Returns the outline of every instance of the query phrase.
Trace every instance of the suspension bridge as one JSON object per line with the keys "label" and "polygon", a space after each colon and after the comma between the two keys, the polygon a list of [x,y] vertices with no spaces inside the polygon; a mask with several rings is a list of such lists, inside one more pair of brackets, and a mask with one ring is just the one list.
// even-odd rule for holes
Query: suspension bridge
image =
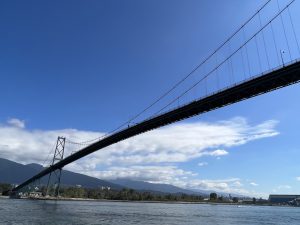
{"label": "suspension bridge", "polygon": [[[50,181],[51,175],[55,174],[58,180],[55,195],[58,195],[61,172],[63,167],[94,152],[121,141],[146,132],[155,129],[198,115],[275,90],[300,82],[300,55],[299,38],[300,28],[294,25],[299,25],[299,21],[295,21],[293,16],[299,6],[295,0],[290,1],[281,6],[278,0],[269,0],[214,51],[179,81],[151,104],[129,120],[122,124],[116,129],[102,137],[82,142],[77,142],[60,137],[58,139],[53,159],[51,165],[13,189],[12,193],[18,193],[43,177],[49,175],[48,186]],[[64,158],[64,148],[66,143],[80,146],[79,150]],[[142,119],[139,118],[154,110],[150,115]],[[158,109],[154,107],[158,105],[162,106]]]}

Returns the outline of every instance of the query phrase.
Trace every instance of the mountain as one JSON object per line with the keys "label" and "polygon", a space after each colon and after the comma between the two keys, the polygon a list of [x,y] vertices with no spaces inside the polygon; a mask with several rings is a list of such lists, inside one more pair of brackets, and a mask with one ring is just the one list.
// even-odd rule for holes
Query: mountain
{"label": "mountain", "polygon": [[[217,191],[211,190],[203,190],[185,189],[177,187],[173,185],[166,184],[152,183],[142,181],[138,181],[127,179],[117,179],[113,180],[107,180],[112,183],[113,183],[129,188],[142,191],[147,191],[161,193],[183,194],[196,195],[200,195],[204,197],[208,197],[212,192],[216,192]],[[229,196],[229,194],[230,193],[221,192],[217,192],[217,194],[221,196]],[[245,197],[245,196],[237,194],[230,194],[233,197]]]}
{"label": "mountain", "polygon": [[201,191],[193,191],[177,187],[172,185],[166,184],[151,183],[142,181],[137,181],[126,179],[117,179],[113,180],[109,180],[109,182],[113,183],[129,188],[137,190],[146,191],[159,192],[170,193],[174,194],[181,193],[192,195],[204,195],[204,196],[208,195]]}
{"label": "mountain", "polygon": [[[38,164],[31,164],[25,165],[11,161],[6,159],[0,158],[0,183],[4,183],[19,184],[41,171],[44,167]],[[108,186],[115,190],[119,190],[125,187],[99,179],[81,174],[72,172],[65,170],[62,171],[61,184],[64,185],[71,186],[80,185],[84,187],[93,188],[104,186]],[[49,176],[46,176],[40,180],[42,184],[46,184]]]}
{"label": "mountain", "polygon": [[26,179],[30,178],[33,174],[37,173],[37,170],[34,169],[29,166],[28,167],[18,163],[8,160],[1,158],[0,159],[0,182],[2,183],[6,183],[19,184]]}
{"label": "mountain", "polygon": [[44,167],[42,165],[34,163],[29,164],[25,165],[27,166],[37,170],[42,170]]}
{"label": "mountain", "polygon": [[[164,184],[156,184],[147,182],[122,179],[107,181],[92,177],[77,173],[71,172],[72,171],[62,170],[61,184],[64,185],[71,186],[80,185],[84,187],[94,188],[104,186],[108,186],[115,190],[119,190],[125,187],[141,191],[148,191],[160,193],[174,193],[197,194],[201,194],[201,193],[193,191],[183,189],[172,185]],[[19,184],[28,179],[39,172],[45,168],[38,164],[33,163],[25,165],[11,161],[6,159],[0,158],[0,183],[4,183]],[[46,184],[48,180],[48,176],[46,176],[41,179],[41,183]]]}
{"label": "mountain", "polygon": [[[129,188],[134,189],[138,191],[146,191],[163,194],[164,193],[180,194],[181,193],[192,195],[197,195],[208,196],[211,191],[197,190],[190,190],[177,187],[172,185],[166,184],[151,183],[142,181],[137,181],[126,179],[121,179],[109,180],[107,181],[85,175],[65,170],[62,171],[61,183],[62,185],[71,186],[80,185],[83,187],[94,188],[104,186],[108,186],[116,190],[120,190],[124,188]],[[0,158],[0,183],[19,184],[28,179],[39,172],[45,168],[38,164],[33,163],[25,165],[11,161],[6,159]],[[41,179],[41,184],[47,184],[48,176],[46,176]],[[226,196],[229,194],[222,193],[217,193]],[[237,196],[233,194],[232,196]]]}

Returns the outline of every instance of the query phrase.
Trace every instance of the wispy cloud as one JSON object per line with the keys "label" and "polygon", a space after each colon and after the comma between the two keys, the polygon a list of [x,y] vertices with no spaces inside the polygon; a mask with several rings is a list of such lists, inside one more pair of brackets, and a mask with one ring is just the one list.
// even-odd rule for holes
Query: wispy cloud
{"label": "wispy cloud", "polygon": [[247,190],[242,188],[244,186],[242,183],[241,179],[237,178],[227,178],[229,179],[212,180],[208,180],[196,179],[188,180],[183,186],[183,187],[191,189],[195,189],[211,191],[212,190],[225,193],[236,193],[244,195],[248,195],[252,193]]}
{"label": "wispy cloud", "polygon": [[[246,195],[252,194],[250,192],[242,188],[243,184],[239,178],[234,178],[215,180],[198,179],[197,176],[198,174],[193,172],[184,170],[179,168],[175,166],[133,166],[119,167],[115,166],[113,167],[109,167],[104,170],[99,171],[95,170],[91,171],[87,169],[84,173],[87,175],[95,177],[102,179],[109,179],[124,178],[128,179],[145,181],[153,183],[160,183],[169,184],[184,188],[196,190],[202,190],[213,191],[228,193],[236,193]],[[69,169],[77,171],[81,171],[85,169],[79,164],[75,165],[73,164],[67,167]]]}
{"label": "wispy cloud", "polygon": [[[118,143],[95,153],[87,157],[88,161],[92,160],[99,164],[111,165],[115,164],[130,165],[142,164],[173,163],[187,162],[192,159],[199,158],[203,156],[210,156],[217,157],[227,155],[228,151],[222,149],[244,144],[250,141],[277,135],[278,133],[275,129],[276,121],[267,121],[255,126],[250,126],[244,118],[235,118],[231,120],[212,123],[206,123],[202,122],[192,123],[182,123],[149,132]],[[0,156],[5,157],[21,162],[42,162],[56,140],[57,136],[61,135],[67,137],[67,139],[74,139],[79,141],[98,137],[105,133],[98,132],[82,131],[74,129],[54,130],[47,131],[37,130],[29,130],[10,124],[7,125],[0,125],[0,144],[7,146],[0,149]],[[73,146],[67,145],[66,150],[67,155],[74,151],[79,146]]]}
{"label": "wispy cloud", "polygon": [[277,187],[278,190],[287,189],[291,189],[291,186],[287,185],[281,185]]}
{"label": "wispy cloud", "polygon": [[24,120],[20,120],[16,118],[12,118],[8,120],[7,123],[12,126],[14,127],[21,128],[25,128],[25,122]]}
{"label": "wispy cloud", "polygon": [[229,154],[227,151],[223,150],[217,150],[213,151],[209,153],[208,154],[208,155],[215,156],[220,157],[218,156],[223,156]]}
{"label": "wispy cloud", "polygon": [[300,181],[300,176],[295,178],[297,179],[295,180]]}
{"label": "wispy cloud", "polygon": [[198,165],[198,166],[202,167],[203,166],[205,166],[209,164],[206,162],[199,162]]}
{"label": "wispy cloud", "polygon": [[250,185],[254,186],[258,186],[258,184],[254,182],[250,182]]}

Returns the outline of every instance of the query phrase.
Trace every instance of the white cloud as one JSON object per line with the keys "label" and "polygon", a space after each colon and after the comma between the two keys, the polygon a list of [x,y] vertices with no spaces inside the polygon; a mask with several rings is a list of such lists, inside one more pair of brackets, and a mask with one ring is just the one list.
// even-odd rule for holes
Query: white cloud
{"label": "white cloud", "polygon": [[[157,183],[172,183],[177,182],[184,177],[192,177],[198,175],[192,172],[180,169],[175,166],[139,166],[119,167],[115,166],[113,167],[109,167],[101,171],[93,171],[85,170],[85,174],[103,179],[107,179],[126,178],[136,180],[140,180],[152,182]],[[77,169],[81,170],[80,165]]]}
{"label": "white cloud", "polygon": [[199,190],[214,191],[228,193],[235,193],[245,195],[254,195],[254,194],[240,187],[244,186],[239,178],[234,178],[215,180],[209,180],[196,178],[198,174],[188,171],[181,169],[175,166],[135,166],[117,167],[119,166],[109,167],[100,171],[95,170],[93,171],[87,170],[80,164],[73,163],[67,167],[67,169],[80,172],[90,176],[96,177],[100,179],[109,179],[124,178],[128,179],[145,181],[153,183],[161,183],[174,185],[179,187],[184,188],[195,190]]}
{"label": "white cloud", "polygon": [[280,185],[278,186],[271,191],[274,193],[278,193],[278,192],[282,193],[284,189],[284,193],[288,194],[292,188],[290,185]]}
{"label": "white cloud", "polygon": [[215,150],[215,151],[208,153],[208,155],[215,156],[219,157],[217,156],[223,156],[229,154],[227,151],[223,150]]}
{"label": "white cloud", "polygon": [[[87,156],[67,166],[66,168],[73,171],[83,173],[103,179],[129,178],[154,182],[168,183],[182,187],[240,193],[246,194],[246,190],[242,189],[242,184],[239,179],[219,180],[205,180],[196,178],[198,175],[193,172],[180,169],[178,164],[202,157],[219,157],[229,154],[225,149],[245,144],[251,141],[274,136],[279,134],[275,129],[277,122],[270,120],[257,125],[250,125],[245,118],[234,118],[234,119],[212,123],[199,122],[193,123],[180,123],[152,131],[118,143]],[[104,133],[98,132],[82,131],[74,129],[52,130],[29,130],[25,128],[24,122],[19,124],[11,122],[4,125],[0,125],[0,157],[9,159],[23,163],[42,163],[51,149],[51,154],[48,159],[52,157],[54,145],[58,136],[65,136],[68,140],[83,141],[99,137],[104,135]],[[74,150],[78,150],[83,146],[76,146],[66,143],[65,156],[70,155]]]}
{"label": "white cloud", "polygon": [[217,157],[226,155],[228,152],[221,149],[241,145],[257,139],[273,136],[279,134],[274,129],[276,123],[273,121],[267,121],[260,125],[251,127],[247,123],[244,119],[238,118],[226,122],[206,123],[183,123],[170,126],[161,129],[155,130],[116,144],[107,148],[106,150],[95,153],[96,157],[100,159],[106,159],[99,162],[103,164],[112,165],[115,163],[127,165],[146,163],[173,163],[186,162],[190,160],[204,156],[212,156]]}
{"label": "white cloud", "polygon": [[296,180],[299,181],[300,181],[300,177],[296,177]]}
{"label": "white cloud", "polygon": [[242,188],[243,184],[242,184],[240,179],[238,178],[228,178],[230,179],[212,180],[207,180],[195,179],[189,180],[181,187],[198,190],[196,189],[203,190],[211,191],[213,190],[218,192],[229,193],[235,193],[245,195],[252,195],[249,191]]}
{"label": "white cloud", "polygon": [[291,189],[291,186],[287,185],[281,185],[276,188],[280,190],[283,189]]}
{"label": "white cloud", "polygon": [[258,186],[258,184],[254,182],[250,182],[250,185],[254,186]]}
{"label": "white cloud", "polygon": [[24,120],[20,120],[16,118],[12,118],[8,120],[7,123],[12,126],[14,127],[21,128],[25,128],[25,122]]}
{"label": "white cloud", "polygon": [[234,187],[240,187],[244,185],[239,181],[235,181],[233,184]]}
{"label": "white cloud", "polygon": [[209,164],[206,162],[199,162],[198,165],[198,166],[202,167],[203,166],[205,166]]}
{"label": "white cloud", "polygon": [[[190,160],[204,156],[220,156],[228,154],[228,152],[220,149],[241,145],[254,140],[267,137],[271,137],[278,134],[275,129],[276,121],[267,121],[255,126],[250,126],[244,118],[236,118],[231,120],[212,123],[196,122],[198,123],[182,123],[173,125],[149,132],[118,143],[104,149],[96,152],[86,158],[93,160],[95,164],[108,165],[120,164],[125,165],[171,163],[186,162]],[[0,125],[0,143],[5,146],[0,148],[0,157],[4,157],[21,162],[34,162],[41,163],[53,145],[59,135],[65,136],[68,139],[83,140],[96,138],[105,134],[100,132],[80,131],[75,129],[53,130],[48,131],[20,129],[20,127],[4,125]],[[67,144],[66,151],[67,155],[80,147]]]}
{"label": "white cloud", "polygon": [[[58,136],[66,136],[74,139],[75,137],[80,136],[86,138],[95,137],[101,134],[100,133],[88,132],[84,131],[80,131],[72,129],[59,130],[47,131],[36,130],[32,131],[20,128],[15,126],[9,125],[0,125],[0,157],[12,160],[17,162],[24,163],[42,163],[45,159],[49,152],[54,153],[54,145]],[[76,147],[66,145],[66,153],[67,155],[76,149]]]}

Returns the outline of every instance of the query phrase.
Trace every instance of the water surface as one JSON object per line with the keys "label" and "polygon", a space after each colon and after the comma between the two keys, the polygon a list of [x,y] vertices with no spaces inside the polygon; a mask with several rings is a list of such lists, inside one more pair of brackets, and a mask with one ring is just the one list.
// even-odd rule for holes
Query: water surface
{"label": "water surface", "polygon": [[204,225],[300,225],[300,208],[284,207],[237,206],[221,205],[197,204],[176,204],[154,203],[118,202],[73,201],[49,201],[29,200],[7,199],[0,199],[0,224],[52,224],[74,224],[78,225],[89,224],[108,224],[112,225],[129,224],[168,224],[177,225],[181,224]]}

